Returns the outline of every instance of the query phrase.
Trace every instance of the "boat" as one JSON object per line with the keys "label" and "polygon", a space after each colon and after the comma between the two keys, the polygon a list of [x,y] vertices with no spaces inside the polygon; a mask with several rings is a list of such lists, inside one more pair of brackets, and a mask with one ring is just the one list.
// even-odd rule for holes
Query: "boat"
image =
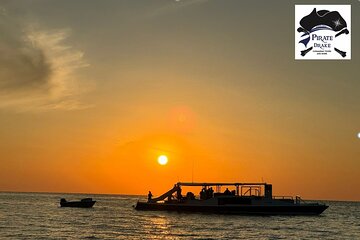
{"label": "boat", "polygon": [[[226,214],[259,215],[318,215],[325,211],[329,206],[316,202],[306,202],[299,197],[277,196],[272,196],[272,184],[262,183],[208,183],[178,182],[170,190],[158,197],[152,198],[151,192],[149,192],[148,201],[138,201],[134,207],[137,210],[165,211],[190,212],[200,212]],[[188,192],[184,197],[182,194],[182,187],[203,187],[197,197],[193,192]],[[222,187],[227,187],[224,192],[220,191]]]}
{"label": "boat", "polygon": [[68,201],[64,198],[63,197],[60,201],[60,206],[63,207],[70,207],[85,208],[89,208],[93,207],[93,205],[97,202],[91,199],[93,198],[86,198],[82,199],[79,201]]}

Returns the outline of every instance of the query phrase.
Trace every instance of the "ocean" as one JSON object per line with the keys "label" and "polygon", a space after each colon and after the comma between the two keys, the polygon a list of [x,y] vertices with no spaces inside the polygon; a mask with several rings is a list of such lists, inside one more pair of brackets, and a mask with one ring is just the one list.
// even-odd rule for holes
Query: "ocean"
{"label": "ocean", "polygon": [[[74,194],[44,193],[8,193],[2,192],[0,196],[0,239],[360,239],[360,202],[323,201],[330,206],[321,216],[246,216],[167,212],[136,211],[132,207],[141,196]],[[59,202],[62,197],[72,200],[91,197],[98,202],[91,209],[59,208]]]}

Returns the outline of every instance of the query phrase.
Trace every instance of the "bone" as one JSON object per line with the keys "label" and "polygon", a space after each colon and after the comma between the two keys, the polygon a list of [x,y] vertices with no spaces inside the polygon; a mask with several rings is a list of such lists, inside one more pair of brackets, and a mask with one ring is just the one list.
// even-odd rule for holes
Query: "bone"
{"label": "bone", "polygon": [[305,50],[301,51],[301,55],[304,56],[310,51],[314,48],[312,47],[309,48]]}
{"label": "bone", "polygon": [[346,57],[346,52],[340,50],[336,48],[334,48],[335,51],[339,53],[342,57]]}
{"label": "bone", "polygon": [[300,27],[296,30],[299,32],[307,32],[307,30],[301,27]]}
{"label": "bone", "polygon": [[346,28],[344,29],[335,35],[335,37],[337,37],[343,34],[349,34],[348,28],[347,30]]}

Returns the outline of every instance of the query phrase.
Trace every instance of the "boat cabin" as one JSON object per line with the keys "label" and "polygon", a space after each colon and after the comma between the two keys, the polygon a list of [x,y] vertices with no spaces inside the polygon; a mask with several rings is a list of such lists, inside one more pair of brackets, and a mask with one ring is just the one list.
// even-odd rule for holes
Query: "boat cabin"
{"label": "boat cabin", "polygon": [[[214,198],[221,198],[220,202],[223,201],[235,201],[230,199],[232,197],[237,199],[241,198],[245,201],[244,199],[262,199],[262,200],[266,199],[270,200],[273,199],[272,190],[272,185],[265,183],[204,183],[182,182],[178,182],[174,187],[167,192],[156,198],[149,197],[148,202],[154,203],[162,201],[169,203],[170,202],[182,202],[188,200],[206,200]],[[190,191],[183,195],[182,190],[183,187],[201,187],[201,191],[199,193]],[[284,201],[293,201],[291,197],[280,197]],[[226,188],[225,192],[222,190]]]}

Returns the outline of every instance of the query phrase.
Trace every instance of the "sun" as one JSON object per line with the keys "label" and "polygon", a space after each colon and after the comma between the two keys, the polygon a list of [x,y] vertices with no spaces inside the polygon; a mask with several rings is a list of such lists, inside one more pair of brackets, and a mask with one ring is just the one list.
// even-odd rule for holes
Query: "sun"
{"label": "sun", "polygon": [[160,155],[158,158],[158,163],[161,165],[166,165],[168,163],[168,159],[167,156],[163,155]]}

